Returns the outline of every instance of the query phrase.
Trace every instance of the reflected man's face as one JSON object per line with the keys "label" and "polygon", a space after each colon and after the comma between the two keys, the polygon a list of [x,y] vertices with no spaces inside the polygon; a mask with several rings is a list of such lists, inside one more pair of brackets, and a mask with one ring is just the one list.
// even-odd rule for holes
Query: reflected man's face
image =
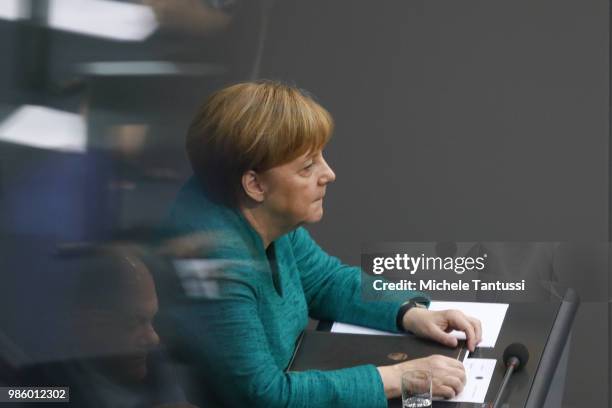
{"label": "reflected man's face", "polygon": [[101,368],[113,377],[122,381],[139,381],[144,379],[147,373],[147,353],[159,344],[159,338],[153,326],[153,321],[158,309],[158,301],[153,280],[145,266],[137,260],[131,260],[132,266],[136,266],[135,270],[127,271],[122,287],[122,293],[117,298],[117,303],[113,308],[85,310],[81,312],[79,336],[85,353],[101,363]]}

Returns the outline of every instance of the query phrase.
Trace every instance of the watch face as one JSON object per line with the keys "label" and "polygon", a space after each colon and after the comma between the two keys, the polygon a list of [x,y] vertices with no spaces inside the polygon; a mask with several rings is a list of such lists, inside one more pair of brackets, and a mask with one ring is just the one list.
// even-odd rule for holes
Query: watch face
{"label": "watch face", "polygon": [[408,355],[406,353],[400,352],[395,352],[393,353],[389,353],[387,356],[390,360],[395,361],[397,362],[406,360],[408,359]]}

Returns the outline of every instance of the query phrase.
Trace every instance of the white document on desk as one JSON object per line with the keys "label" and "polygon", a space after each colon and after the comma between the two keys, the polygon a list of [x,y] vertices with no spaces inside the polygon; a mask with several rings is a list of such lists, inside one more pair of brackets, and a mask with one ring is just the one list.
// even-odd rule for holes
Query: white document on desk
{"label": "white document on desk", "polygon": [[369,328],[361,326],[354,325],[343,323],[338,322],[334,322],[331,329],[331,332],[338,333],[358,334],[377,335],[385,335],[400,336],[404,334],[398,333],[393,333]]}
{"label": "white document on desk", "polygon": [[[474,317],[480,320],[482,325],[482,340],[478,347],[485,347],[494,348],[498,337],[502,327],[509,304],[501,303],[456,302],[449,302],[441,301],[439,302],[431,302],[429,309],[438,311],[442,310],[455,309],[462,311],[466,315]],[[454,331],[450,333],[460,339],[465,339],[464,332]]]}
{"label": "white document on desk", "polygon": [[455,402],[484,403],[486,396],[494,371],[496,363],[496,359],[487,359],[469,358],[464,360],[464,365],[466,372],[466,384],[461,393],[454,398],[442,401]]}
{"label": "white document on desk", "polygon": [[[482,340],[478,347],[495,347],[496,342],[503,324],[507,310],[510,305],[502,303],[457,302],[436,301],[432,301],[430,305],[429,309],[439,311],[439,310],[456,309],[461,311],[467,315],[477,318],[481,321],[482,327]],[[331,331],[338,333],[367,334],[390,335],[398,335],[396,334],[349,324],[335,322],[332,327]],[[453,330],[452,334],[459,339],[465,339],[465,333]]]}

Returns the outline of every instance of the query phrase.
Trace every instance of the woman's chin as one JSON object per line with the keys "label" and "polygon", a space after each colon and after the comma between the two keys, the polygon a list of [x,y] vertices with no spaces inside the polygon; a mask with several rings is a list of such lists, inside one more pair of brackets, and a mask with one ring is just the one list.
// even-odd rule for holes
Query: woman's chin
{"label": "woman's chin", "polygon": [[322,219],[324,211],[323,210],[322,205],[318,210],[312,213],[306,222],[309,223],[314,223],[318,222]]}
{"label": "woman's chin", "polygon": [[318,222],[322,219],[324,211],[322,205],[321,200],[317,201],[319,202],[314,202],[312,207],[310,208],[308,212],[304,213],[298,218],[300,220],[296,224],[296,228],[305,224],[310,224]]}

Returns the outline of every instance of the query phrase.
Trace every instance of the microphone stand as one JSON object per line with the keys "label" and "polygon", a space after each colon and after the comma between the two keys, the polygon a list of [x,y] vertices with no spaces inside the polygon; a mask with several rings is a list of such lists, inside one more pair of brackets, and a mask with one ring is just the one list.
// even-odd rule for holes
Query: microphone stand
{"label": "microphone stand", "polygon": [[516,357],[512,357],[509,361],[508,367],[501,386],[494,402],[491,408],[499,408],[502,395],[515,368],[520,362]]}

